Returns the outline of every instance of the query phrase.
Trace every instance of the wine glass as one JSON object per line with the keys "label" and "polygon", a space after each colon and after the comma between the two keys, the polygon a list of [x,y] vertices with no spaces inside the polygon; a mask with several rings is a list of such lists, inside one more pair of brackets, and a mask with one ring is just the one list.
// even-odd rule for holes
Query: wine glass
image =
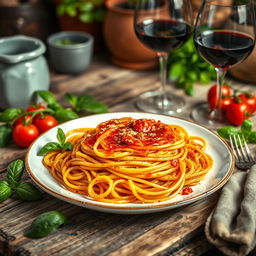
{"label": "wine glass", "polygon": [[177,112],[181,112],[185,104],[184,98],[171,94],[166,88],[166,81],[167,69],[168,51],[179,48],[185,43],[192,33],[193,17],[191,4],[191,0],[137,0],[134,19],[134,25],[136,34],[140,41],[149,48],[157,52],[159,57],[160,69],[160,77],[161,83],[160,90],[147,92],[139,96],[136,102],[138,108],[144,111],[153,113],[170,114]]}
{"label": "wine glass", "polygon": [[195,26],[194,41],[197,50],[202,57],[209,63],[214,66],[217,74],[217,86],[215,107],[213,110],[209,110],[208,105],[205,103],[197,105],[192,111],[192,118],[197,121],[207,126],[217,128],[224,125],[225,117],[221,111],[222,95],[222,86],[227,70],[234,65],[240,63],[248,57],[254,47],[255,41],[255,24],[254,7],[252,1],[248,0],[239,1],[225,0],[204,0],[200,9]]}

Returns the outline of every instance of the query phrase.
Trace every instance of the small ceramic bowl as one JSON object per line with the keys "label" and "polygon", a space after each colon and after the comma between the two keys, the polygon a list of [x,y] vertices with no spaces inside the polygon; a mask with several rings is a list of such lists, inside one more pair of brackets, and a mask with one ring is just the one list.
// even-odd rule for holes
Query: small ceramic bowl
{"label": "small ceramic bowl", "polygon": [[47,42],[49,47],[50,60],[53,67],[57,72],[77,74],[84,72],[89,65],[92,59],[93,47],[94,39],[92,35],[86,33],[74,31],[65,31],[63,32],[59,32],[51,35],[47,38]]}

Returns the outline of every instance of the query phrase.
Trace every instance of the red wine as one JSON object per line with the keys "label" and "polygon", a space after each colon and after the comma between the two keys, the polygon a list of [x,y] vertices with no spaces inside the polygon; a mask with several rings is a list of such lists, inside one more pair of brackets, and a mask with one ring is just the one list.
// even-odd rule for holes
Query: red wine
{"label": "red wine", "polygon": [[143,44],[152,49],[158,52],[167,52],[173,49],[178,48],[183,45],[192,33],[192,27],[185,23],[179,21],[173,20],[157,20],[149,19],[135,25],[135,29],[137,36]]}
{"label": "red wine", "polygon": [[202,57],[208,62],[218,68],[226,69],[242,61],[250,54],[254,47],[254,39],[248,35],[232,31],[225,30],[219,31],[221,30],[209,30],[201,33],[194,38],[196,48]]}

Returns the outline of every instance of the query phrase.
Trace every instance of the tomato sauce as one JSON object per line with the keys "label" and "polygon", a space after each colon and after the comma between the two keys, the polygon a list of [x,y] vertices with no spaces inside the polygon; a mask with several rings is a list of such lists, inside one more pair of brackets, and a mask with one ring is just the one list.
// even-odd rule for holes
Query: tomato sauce
{"label": "tomato sauce", "polygon": [[[95,142],[100,136],[106,132],[109,132],[107,136],[104,139],[104,140],[108,146],[108,150],[126,147],[141,147],[142,151],[143,147],[150,146],[154,146],[161,145],[169,143],[174,143],[174,137],[173,133],[171,129],[168,125],[162,123],[151,119],[141,119],[123,118],[118,119],[113,119],[102,123],[97,126],[95,134],[92,135],[86,139],[85,143],[92,147]],[[147,150],[146,147],[144,150]]]}

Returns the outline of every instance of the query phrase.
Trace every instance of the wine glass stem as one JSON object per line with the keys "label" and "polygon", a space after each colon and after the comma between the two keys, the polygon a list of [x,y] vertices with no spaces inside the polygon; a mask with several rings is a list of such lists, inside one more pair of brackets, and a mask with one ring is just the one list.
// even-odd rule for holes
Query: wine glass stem
{"label": "wine glass stem", "polygon": [[217,89],[216,93],[217,97],[217,101],[215,107],[210,113],[210,119],[219,121],[223,121],[224,120],[224,116],[221,107],[222,109],[222,88],[224,81],[225,76],[226,74],[226,70],[218,68],[215,68],[215,69],[217,73]]}
{"label": "wine glass stem", "polygon": [[159,106],[161,109],[165,109],[168,105],[168,99],[166,95],[166,85],[167,73],[167,69],[168,53],[158,53],[159,58],[160,70],[160,97]]}

